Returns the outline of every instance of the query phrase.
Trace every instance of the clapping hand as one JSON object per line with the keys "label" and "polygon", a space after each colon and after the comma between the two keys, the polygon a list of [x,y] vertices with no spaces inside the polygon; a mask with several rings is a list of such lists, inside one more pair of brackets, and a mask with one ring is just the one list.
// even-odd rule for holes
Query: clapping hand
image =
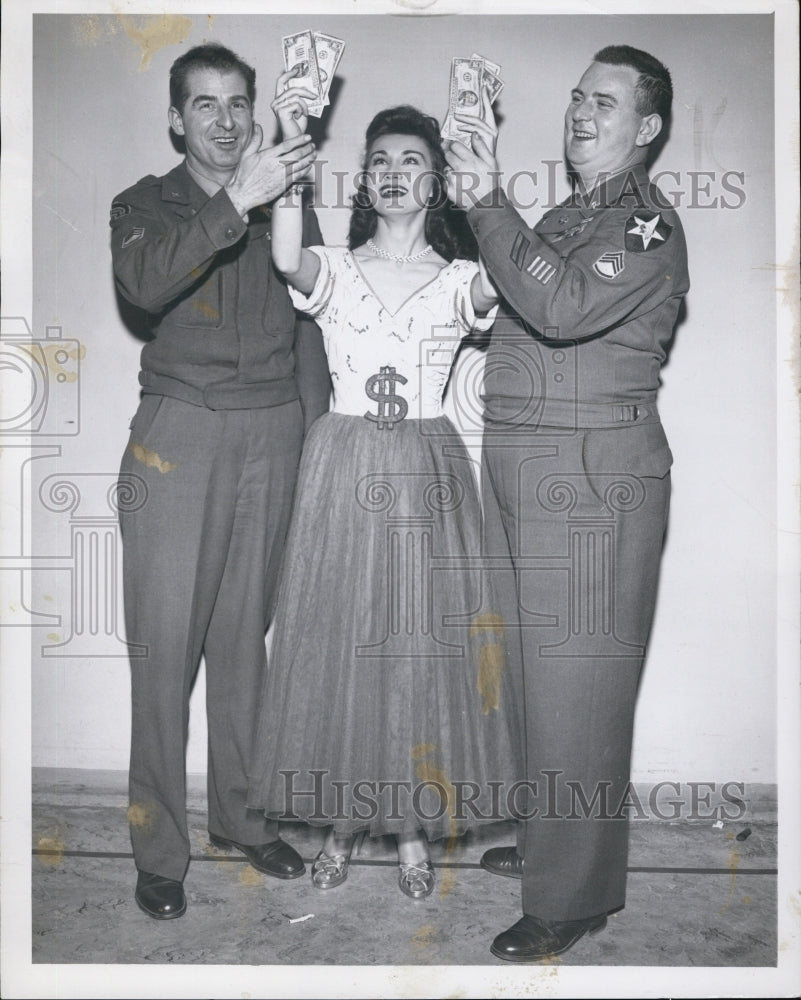
{"label": "clapping hand", "polygon": [[243,153],[235,174],[225,187],[232,202],[239,213],[244,217],[248,211],[256,206],[272,202],[294,184],[307,176],[316,157],[316,151],[310,137],[302,132],[274,146],[262,149],[263,133],[261,126],[254,124],[251,138]]}

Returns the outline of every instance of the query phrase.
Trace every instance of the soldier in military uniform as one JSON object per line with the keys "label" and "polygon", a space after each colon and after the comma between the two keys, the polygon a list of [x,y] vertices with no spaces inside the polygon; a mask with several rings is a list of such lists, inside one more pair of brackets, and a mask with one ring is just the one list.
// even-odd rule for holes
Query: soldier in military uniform
{"label": "soldier in military uniform", "polygon": [[515,565],[524,652],[527,776],[532,783],[515,846],[486,851],[481,866],[494,873],[522,879],[523,918],[493,940],[492,953],[511,962],[533,961],[564,952],[584,935],[604,927],[608,913],[624,905],[628,843],[627,794],[636,693],[652,619],[669,501],[671,455],[656,406],[659,375],[689,282],[684,237],[679,219],[647,176],[645,158],[669,117],[673,90],[668,70],[654,57],[626,45],[600,50],[574,90],[565,115],[565,148],[576,184],[573,198],[546,214],[533,229],[525,224],[498,184],[490,131],[475,118],[457,116],[473,133],[471,149],[455,141],[449,148],[450,196],[467,210],[484,262],[509,307],[493,328],[485,375],[484,494],[490,509],[497,500],[497,522],[488,510],[487,525],[501,525]]}
{"label": "soldier in military uniform", "polygon": [[[148,176],[115,198],[111,213],[113,266],[117,288],[128,301],[146,312],[153,337],[142,349],[140,380],[143,394],[121,467],[126,632],[132,645],[132,737],[129,820],[138,877],[135,899],[155,919],[179,918],[186,909],[183,881],[190,853],[185,804],[185,756],[190,688],[203,652],[206,663],[208,732],[208,820],[212,844],[242,850],[257,870],[285,880],[303,875],[304,865],[296,851],[278,837],[277,824],[246,808],[247,771],[266,660],[264,640],[289,517],[304,427],[327,408],[330,383],[319,329],[310,324],[299,330],[290,299],[271,262],[267,205],[307,172],[316,154],[308,136],[261,149],[261,128],[253,122],[255,72],[224,46],[206,45],[190,49],[171,66],[169,121],[186,148],[186,159],[164,177]],[[307,239],[321,242],[314,215],[307,219]]]}

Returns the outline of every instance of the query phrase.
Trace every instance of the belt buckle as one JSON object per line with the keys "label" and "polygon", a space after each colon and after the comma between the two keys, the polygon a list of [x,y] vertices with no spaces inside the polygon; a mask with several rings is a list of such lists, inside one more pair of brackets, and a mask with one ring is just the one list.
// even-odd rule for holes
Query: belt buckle
{"label": "belt buckle", "polygon": [[619,422],[633,422],[637,420],[639,415],[639,409],[637,405],[633,404],[627,404],[623,405],[615,406],[616,418]]}

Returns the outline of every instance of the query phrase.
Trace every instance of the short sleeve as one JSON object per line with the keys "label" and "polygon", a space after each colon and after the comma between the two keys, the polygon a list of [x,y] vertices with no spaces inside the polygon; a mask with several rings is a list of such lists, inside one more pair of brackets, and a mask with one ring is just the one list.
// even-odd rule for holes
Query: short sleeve
{"label": "short sleeve", "polygon": [[329,306],[335,285],[335,278],[331,250],[323,246],[313,246],[306,248],[320,259],[320,269],[314,285],[309,294],[305,294],[289,285],[287,286],[294,306],[299,310],[315,318],[320,317]]}
{"label": "short sleeve", "polygon": [[475,331],[484,332],[490,329],[494,323],[498,312],[498,304],[494,305],[484,316],[477,316],[472,303],[471,288],[474,278],[479,272],[478,264],[465,260],[454,261],[454,277],[453,306],[457,324],[464,337]]}

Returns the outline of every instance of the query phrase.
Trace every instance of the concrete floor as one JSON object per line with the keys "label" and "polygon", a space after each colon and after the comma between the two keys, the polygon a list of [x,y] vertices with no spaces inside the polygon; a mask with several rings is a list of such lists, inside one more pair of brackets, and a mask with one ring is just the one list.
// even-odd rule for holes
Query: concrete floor
{"label": "concrete floor", "polygon": [[[33,779],[33,963],[95,963],[314,966],[456,965],[510,967],[489,954],[491,938],[519,918],[519,882],[487,875],[477,864],[486,847],[513,841],[511,824],[499,824],[463,839],[448,853],[443,842],[431,846],[438,887],[427,901],[411,901],[399,893],[393,841],[366,841],[345,885],[326,894],[313,889],[309,877],[285,883],[256,873],[238,852],[226,854],[209,846],[206,833],[204,794],[195,780],[189,794],[192,860],[185,883],[189,908],[182,919],[158,923],[141,913],[133,899],[135,876],[126,822],[125,774],[114,772],[38,770]],[[627,904],[598,936],[586,937],[557,961],[560,966],[771,967],[777,959],[775,805],[764,797],[750,798],[744,819],[717,829],[708,821],[663,822],[644,820],[632,821]],[[309,862],[320,847],[322,832],[289,823],[283,835]],[[753,831],[745,841],[735,837],[747,826]]]}

